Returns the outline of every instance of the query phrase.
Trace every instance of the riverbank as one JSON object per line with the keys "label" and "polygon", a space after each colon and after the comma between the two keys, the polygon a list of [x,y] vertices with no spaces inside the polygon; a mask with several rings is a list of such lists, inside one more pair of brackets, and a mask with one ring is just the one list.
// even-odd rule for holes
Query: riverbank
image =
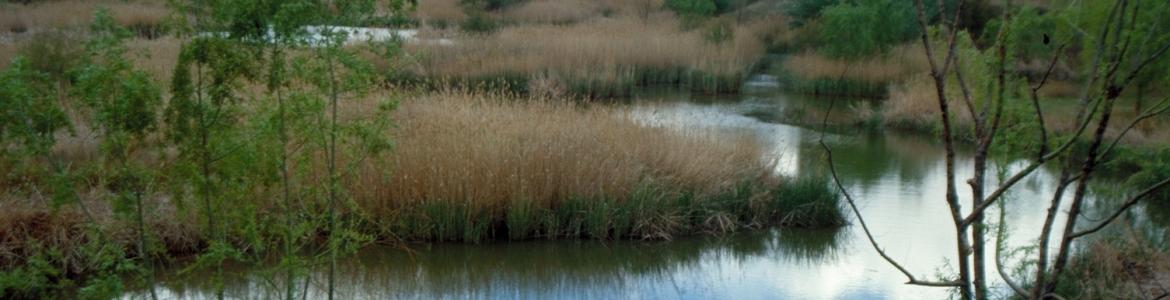
{"label": "riverbank", "polygon": [[[822,180],[811,178],[784,178],[773,173],[774,161],[765,160],[761,143],[750,136],[648,126],[635,120],[620,106],[585,105],[556,98],[518,98],[504,94],[458,91],[402,93],[403,102],[389,117],[399,125],[386,134],[394,137],[398,147],[384,157],[368,158],[341,181],[350,204],[339,216],[342,223],[367,242],[394,243],[429,241],[481,242],[495,240],[559,239],[620,239],[663,240],[681,235],[718,234],[774,226],[824,228],[845,224],[836,193]],[[109,271],[102,264],[117,261],[113,256],[140,257],[134,247],[138,233],[122,219],[100,186],[79,185],[87,212],[74,204],[54,209],[34,185],[9,185],[2,200],[10,209],[0,216],[0,261],[6,269],[0,287],[7,295],[32,296],[77,288]],[[246,257],[265,253],[282,242],[286,209],[258,182],[232,201],[220,204],[226,213],[216,220],[226,228],[227,240]],[[212,242],[203,227],[199,210],[190,209],[163,190],[155,190],[146,215],[152,247],[149,257],[162,263],[174,257],[207,252]],[[293,212],[297,224],[313,226],[325,218],[322,200],[312,186],[323,175],[323,166],[311,164],[294,167],[307,175],[293,191],[298,200]],[[343,109],[345,119],[378,112],[375,99],[386,94],[352,102]],[[298,243],[314,244],[321,231],[298,231]],[[94,147],[67,148],[73,157],[93,157]],[[70,163],[83,166],[97,162],[80,160]],[[82,140],[72,145],[95,145]],[[171,165],[162,156],[160,166]]]}

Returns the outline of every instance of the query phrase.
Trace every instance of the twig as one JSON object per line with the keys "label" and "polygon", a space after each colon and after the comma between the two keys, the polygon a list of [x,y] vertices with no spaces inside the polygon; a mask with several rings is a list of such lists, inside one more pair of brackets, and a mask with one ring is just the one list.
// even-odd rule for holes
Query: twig
{"label": "twig", "polygon": [[1170,178],[1168,178],[1151,186],[1128,200],[1103,221],[1092,227],[1069,235],[1070,240],[1082,237],[1086,235],[1094,233],[1102,229],[1112,222],[1131,207],[1136,204],[1141,200],[1156,191],[1170,184]]}
{"label": "twig", "polygon": [[939,282],[922,281],[918,279],[907,269],[886,253],[879,245],[870,230],[855,202],[854,198],[849,193],[842,183],[835,168],[835,165],[831,148],[824,141],[825,134],[827,127],[828,117],[833,108],[835,101],[831,101],[822,123],[821,135],[818,141],[821,146],[826,152],[828,166],[835,184],[842,194],[846,199],[849,206],[854,213],[868,240],[877,253],[885,260],[906,276],[908,280],[905,284],[936,287],[960,287],[965,284],[957,281]]}

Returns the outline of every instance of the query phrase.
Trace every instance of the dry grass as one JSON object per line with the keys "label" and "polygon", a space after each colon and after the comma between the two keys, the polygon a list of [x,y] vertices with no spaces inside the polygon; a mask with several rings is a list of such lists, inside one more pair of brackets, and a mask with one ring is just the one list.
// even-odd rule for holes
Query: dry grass
{"label": "dry grass", "polygon": [[1078,82],[1059,80],[1051,80],[1053,81],[1046,82],[1042,88],[1037,92],[1040,96],[1048,98],[1070,98],[1079,97],[1081,90],[1080,83]]}
{"label": "dry grass", "polygon": [[0,42],[0,70],[6,69],[9,64],[14,57],[18,55],[19,47],[13,43]]}
{"label": "dry grass", "polygon": [[415,16],[423,21],[441,20],[451,22],[458,22],[468,18],[459,3],[459,0],[425,0],[419,2],[416,8]]}
{"label": "dry grass", "polygon": [[895,48],[887,55],[869,58],[858,61],[852,61],[829,58],[814,52],[806,52],[789,56],[784,63],[785,69],[795,75],[805,80],[820,79],[837,79],[852,80],[870,83],[892,83],[925,71],[929,69],[929,64],[920,46],[913,44],[907,44]]}
{"label": "dry grass", "polygon": [[568,23],[584,21],[596,17],[621,15],[642,18],[647,18],[662,11],[663,0],[532,0],[504,11],[499,14],[504,20],[525,23]]}
{"label": "dry grass", "polygon": [[[892,87],[889,96],[882,109],[882,114],[886,124],[904,128],[934,128],[938,122],[938,108],[936,92],[932,79],[923,74],[916,76]],[[1046,127],[1051,131],[1064,134],[1072,133],[1078,126],[1075,119],[1077,113],[1075,101],[1063,97],[1049,98],[1042,96],[1042,104],[1045,114]],[[1168,117],[1154,117],[1140,123],[1122,138],[1123,143],[1133,146],[1164,146],[1170,143],[1170,130],[1165,130],[1170,124]],[[1118,136],[1126,126],[1139,115],[1131,108],[1129,99],[1122,99],[1122,104],[1115,108],[1110,126],[1106,131],[1106,136],[1112,139]],[[958,91],[950,91],[952,115],[957,126],[971,126],[973,122],[964,105],[960,103]],[[1063,84],[1056,84],[1057,88]]]}
{"label": "dry grass", "polygon": [[426,76],[449,77],[487,76],[503,74],[547,74],[557,77],[615,82],[629,76],[637,69],[663,69],[675,67],[685,67],[713,74],[737,74],[746,72],[746,68],[764,55],[765,49],[751,26],[737,26],[734,39],[724,44],[715,44],[705,41],[699,32],[681,32],[672,16],[657,16],[662,19],[647,23],[635,18],[599,19],[571,26],[537,25],[507,27],[494,35],[473,37],[457,40],[455,45],[412,45],[409,50],[422,55],[415,71]]}
{"label": "dry grass", "polygon": [[502,96],[446,91],[406,100],[395,114],[398,126],[394,134],[399,146],[392,155],[393,175],[387,182],[377,182],[378,174],[363,176],[367,181],[357,185],[361,205],[372,213],[383,215],[400,207],[422,201],[442,200],[502,209],[523,200],[548,206],[571,197],[619,199],[632,194],[636,188],[650,185],[712,193],[724,191],[742,180],[767,176],[768,164],[760,159],[762,148],[756,140],[746,137],[719,137],[699,132],[683,132],[641,126],[618,108],[595,106],[583,107],[563,101],[538,99],[518,100]]}
{"label": "dry grass", "polygon": [[165,37],[151,40],[143,39],[136,39],[128,41],[126,45],[131,55],[130,57],[136,68],[144,70],[151,74],[159,83],[168,83],[172,75],[178,59],[182,44],[181,40],[171,37]]}
{"label": "dry grass", "polygon": [[1170,254],[1158,248],[1140,234],[1129,231],[1106,240],[1093,241],[1080,253],[1073,258],[1066,274],[1066,284],[1071,285],[1065,295],[1081,299],[1152,299],[1164,294],[1170,286]]}
{"label": "dry grass", "polygon": [[[895,85],[890,89],[889,96],[882,109],[883,118],[886,123],[895,127],[932,128],[933,124],[937,124],[939,107],[936,89],[933,79],[928,76],[922,74],[913,77],[900,84]],[[957,125],[968,125],[972,123],[969,114],[964,112],[951,114]],[[959,95],[951,95],[951,108],[956,111],[965,110],[956,99]]]}
{"label": "dry grass", "polygon": [[161,1],[91,1],[69,0],[63,1],[37,2],[29,5],[7,4],[0,4],[0,30],[11,32],[20,32],[42,28],[59,28],[85,26],[91,22],[95,11],[100,7],[105,7],[109,9],[116,22],[126,27],[153,27],[163,22],[171,12]]}

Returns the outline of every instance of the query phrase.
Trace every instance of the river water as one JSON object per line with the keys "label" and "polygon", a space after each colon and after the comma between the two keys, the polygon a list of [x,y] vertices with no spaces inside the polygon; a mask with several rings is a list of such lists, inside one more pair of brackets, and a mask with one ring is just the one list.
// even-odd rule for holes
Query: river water
{"label": "river water", "polygon": [[[777,229],[718,237],[685,237],[665,242],[610,241],[550,241],[415,245],[410,253],[396,248],[370,247],[340,263],[340,299],[524,298],[531,299],[945,299],[953,295],[948,289],[905,285],[906,278],[876,254],[854,220],[853,226],[830,230]],[[632,106],[633,115],[649,125],[755,134],[770,147],[767,159],[777,159],[777,173],[796,176],[817,176],[825,171],[825,154],[817,142],[823,137],[832,148],[844,186],[857,198],[864,216],[881,246],[920,278],[932,279],[954,273],[947,262],[955,260],[954,231],[943,197],[945,175],[944,150],[929,136],[890,133],[827,133],[770,121],[758,116],[823,111],[827,101],[849,101],[804,98],[783,94],[772,77],[756,76],[737,96],[693,97],[688,93],[646,92]],[[1008,246],[1017,247],[1034,243],[1054,184],[1054,172],[1042,169],[1018,185],[1007,201]],[[277,298],[281,290],[271,274],[242,267],[231,271],[242,275],[225,283],[227,296],[235,298]],[[161,278],[156,290],[166,298],[211,299],[214,286],[201,274]],[[314,274],[314,281],[302,287],[311,299],[324,297],[324,274]],[[971,169],[960,169],[960,194],[968,194],[961,181],[969,178]],[[1002,169],[1021,168],[1026,160],[1001,162]],[[959,166],[969,166],[970,154],[959,152]],[[142,290],[125,295],[132,298],[148,295]],[[996,293],[1007,293],[1000,282],[996,282]]]}

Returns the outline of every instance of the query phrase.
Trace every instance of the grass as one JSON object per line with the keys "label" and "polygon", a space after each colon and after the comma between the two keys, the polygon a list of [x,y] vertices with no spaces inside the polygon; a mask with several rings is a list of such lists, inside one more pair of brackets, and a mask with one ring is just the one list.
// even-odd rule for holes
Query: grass
{"label": "grass", "polygon": [[783,63],[783,79],[785,88],[793,92],[824,96],[847,96],[877,98],[884,97],[888,91],[887,87],[904,79],[927,70],[929,66],[919,47],[911,43],[894,48],[890,53],[855,61],[829,58],[815,52],[801,52],[787,56]]}
{"label": "grass", "polygon": [[[644,127],[613,107],[585,106],[542,98],[517,101],[506,96],[449,91],[407,100],[396,114],[400,124],[395,135],[400,146],[393,155],[394,173],[382,182],[364,182],[355,186],[378,188],[355,191],[359,205],[369,214],[386,217],[392,230],[409,239],[478,240],[493,238],[580,238],[666,238],[679,233],[779,224],[786,219],[776,210],[794,206],[790,203],[774,202],[790,185],[770,174],[769,163],[760,159],[763,151],[756,140],[745,137],[718,137],[708,132],[678,132],[671,129]],[[821,226],[840,223],[840,216],[818,215],[809,219],[786,218],[793,225]],[[798,191],[780,198],[789,201],[819,200],[808,186],[792,185]],[[719,213],[727,213],[727,224],[717,226]]]}
{"label": "grass", "polygon": [[1113,237],[1091,242],[1082,250],[1071,257],[1064,279],[1057,288],[1057,292],[1064,297],[1083,299],[1134,299],[1155,298],[1166,293],[1167,276],[1170,275],[1170,258],[1164,250],[1159,248],[1146,237],[1131,231]]}
{"label": "grass", "polygon": [[[933,81],[926,74],[920,74],[891,87],[887,100],[880,111],[886,126],[906,130],[926,132],[935,132],[938,122],[938,107],[936,91]],[[1075,122],[1077,99],[1063,98],[1048,98],[1041,96],[1041,106],[1045,114],[1046,127],[1052,132],[1059,134],[1070,134],[1077,129]],[[1137,147],[1164,147],[1170,139],[1170,133],[1160,129],[1166,127],[1170,120],[1165,115],[1144,120],[1122,138],[1123,145]],[[1133,99],[1122,97],[1116,108],[1110,126],[1106,131],[1106,136],[1112,138],[1118,136],[1127,125],[1139,115],[1133,110]],[[954,111],[952,115],[955,125],[966,129],[974,125],[965,105],[960,102],[961,94],[951,85],[951,106]],[[1072,90],[1071,83],[1062,82],[1052,89],[1059,90]],[[1026,115],[1032,113],[1031,105],[1027,105]]]}
{"label": "grass", "polygon": [[[359,224],[360,233],[383,241],[455,241],[472,242],[506,239],[668,239],[680,235],[727,232],[768,226],[833,227],[844,224],[835,193],[824,182],[795,181],[772,174],[772,162],[764,160],[762,144],[753,137],[643,126],[619,106],[587,105],[558,98],[518,97],[497,93],[448,90],[409,93],[393,116],[398,126],[390,131],[399,147],[380,159],[389,164],[362,164],[354,175],[343,178],[343,186],[356,204],[343,214],[344,222]],[[93,254],[98,244],[115,245],[114,249],[133,249],[137,232],[116,218],[100,180],[77,180],[82,200],[98,222],[95,228],[88,225],[88,218],[72,204],[55,210],[34,182],[7,181],[0,202],[6,209],[0,216],[0,263],[11,277],[0,278],[0,289],[17,294],[17,287],[61,289],[67,286],[33,285],[20,278],[49,278],[47,282],[79,282],[109,257]],[[177,201],[162,193],[154,195],[147,221],[157,258],[162,260],[202,252],[208,244],[199,222],[198,210],[182,208]],[[230,241],[252,246],[280,240],[279,222],[273,221],[280,207],[267,189],[250,188],[233,203],[237,209],[253,211],[258,219],[232,230]],[[96,160],[97,145],[82,125],[77,136],[60,140],[53,151],[73,165],[80,179],[101,171]],[[383,98],[390,92],[383,91],[370,98],[350,102],[342,109],[343,119],[370,113],[374,97]],[[174,157],[154,154],[136,158],[162,168],[172,164]],[[15,272],[32,263],[49,265],[28,270],[53,272],[36,274]],[[303,213],[311,220],[317,212],[309,204]],[[321,165],[305,166],[307,171],[320,173]],[[322,176],[309,174],[306,184]]]}
{"label": "grass", "polygon": [[170,14],[170,10],[166,7],[164,1],[111,1],[107,0],[93,1],[68,0],[64,1],[39,1],[27,5],[15,4],[0,4],[0,31],[18,33],[34,30],[53,28],[70,28],[87,26],[91,21],[95,11],[100,7],[107,7],[117,23],[130,29],[142,36],[156,37],[161,33],[160,26]]}
{"label": "grass", "polygon": [[520,78],[523,84],[534,79],[549,80],[569,91],[596,96],[624,96],[636,85],[663,83],[686,85],[704,93],[735,92],[754,64],[764,56],[765,48],[760,38],[767,21],[735,25],[735,36],[723,44],[706,41],[700,31],[682,31],[673,15],[656,15],[654,20],[646,22],[635,17],[602,18],[567,26],[544,24],[508,26],[494,34],[470,36],[456,40],[454,45],[424,44],[407,45],[408,53],[415,53],[416,60],[404,65],[413,76],[428,78]]}

